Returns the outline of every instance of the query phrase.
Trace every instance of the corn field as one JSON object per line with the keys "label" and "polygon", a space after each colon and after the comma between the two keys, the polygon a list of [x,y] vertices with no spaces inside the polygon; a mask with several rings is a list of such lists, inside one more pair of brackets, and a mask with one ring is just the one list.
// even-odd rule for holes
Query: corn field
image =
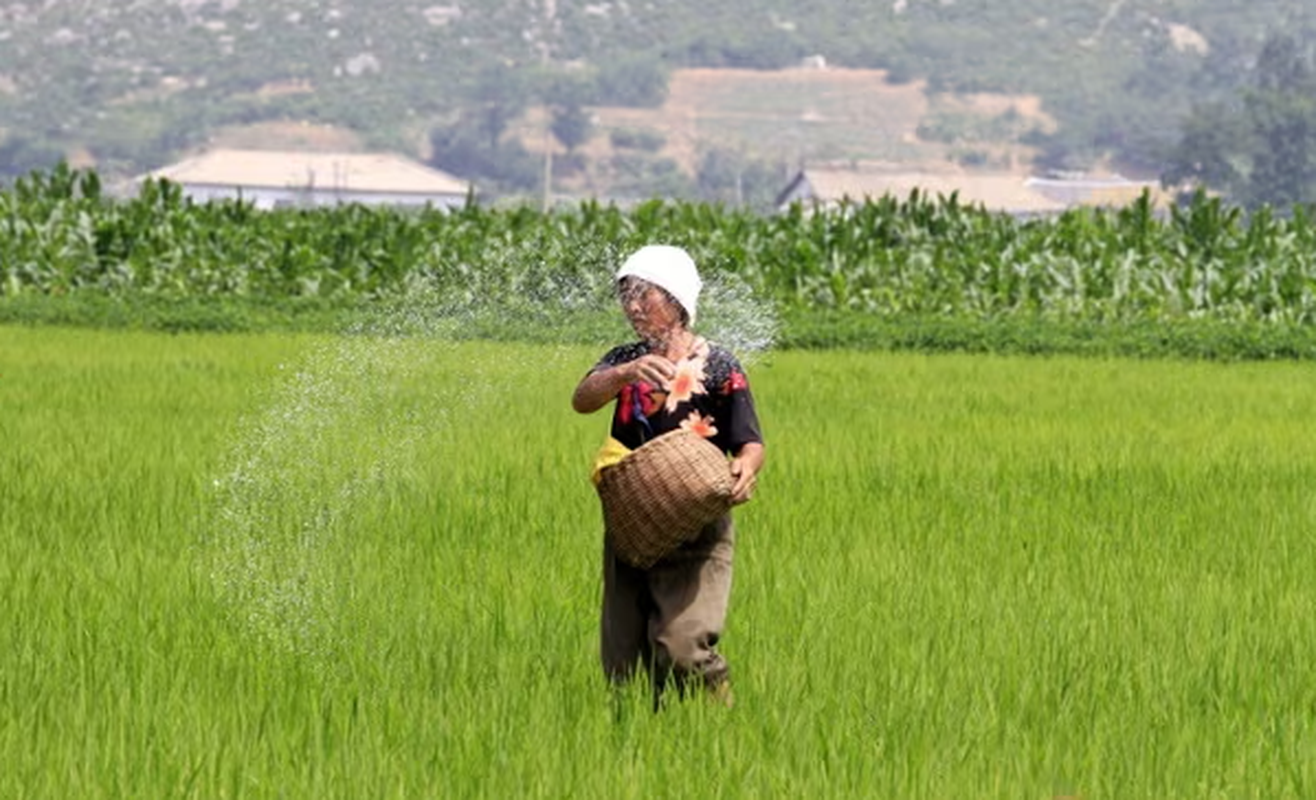
{"label": "corn field", "polygon": [[1075,209],[1054,218],[1021,220],[960,204],[955,197],[890,197],[815,213],[800,206],[772,217],[720,206],[652,201],[627,210],[591,202],[548,214],[529,208],[413,212],[357,206],[261,211],[243,202],[192,203],[172,183],[147,182],[133,200],[110,199],[95,173],[63,168],[22,178],[0,196],[0,297],[85,293],[172,298],[249,297],[373,300],[406,295],[422,284],[455,304],[481,297],[554,298],[593,302],[606,295],[611,266],[626,250],[658,240],[684,246],[712,274],[730,274],[784,309],[821,309],[878,319],[912,315],[975,319],[1036,318],[1101,322],[1199,320],[1307,325],[1316,319],[1316,227],[1307,208],[1249,214],[1206,196],[1161,214],[1145,199],[1122,209]]}

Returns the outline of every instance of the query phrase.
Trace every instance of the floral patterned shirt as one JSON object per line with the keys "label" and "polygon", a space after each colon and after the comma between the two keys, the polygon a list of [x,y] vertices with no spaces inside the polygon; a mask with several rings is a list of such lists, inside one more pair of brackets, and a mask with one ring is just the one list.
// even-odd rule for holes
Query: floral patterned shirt
{"label": "floral patterned shirt", "polygon": [[[676,374],[664,389],[641,381],[624,386],[618,396],[612,422],[612,436],[631,450],[662,434],[678,429],[690,429],[709,439],[723,451],[734,455],[746,443],[762,441],[759,423],[747,379],[737,359],[726,349],[700,338],[692,355],[676,363]],[[650,353],[647,343],[637,342],[616,347],[604,355],[591,372],[624,364]]]}

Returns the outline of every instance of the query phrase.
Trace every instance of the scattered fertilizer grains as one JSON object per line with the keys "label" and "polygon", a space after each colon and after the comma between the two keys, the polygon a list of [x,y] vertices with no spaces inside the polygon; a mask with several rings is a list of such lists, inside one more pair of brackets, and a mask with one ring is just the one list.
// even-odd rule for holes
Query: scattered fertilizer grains
{"label": "scattered fertilizer grains", "polygon": [[756,501],[738,511],[737,574],[724,649],[734,669],[735,707],[688,701],[652,715],[642,686],[611,696],[596,665],[601,516],[587,473],[608,419],[573,415],[569,393],[600,349],[459,342],[431,338],[174,335],[0,327],[0,796],[9,797],[766,797],[1305,797],[1316,787],[1316,554],[1311,543],[1316,477],[1316,367],[1292,363],[1216,363],[791,352],[763,353],[748,369],[768,440],[769,461]]}

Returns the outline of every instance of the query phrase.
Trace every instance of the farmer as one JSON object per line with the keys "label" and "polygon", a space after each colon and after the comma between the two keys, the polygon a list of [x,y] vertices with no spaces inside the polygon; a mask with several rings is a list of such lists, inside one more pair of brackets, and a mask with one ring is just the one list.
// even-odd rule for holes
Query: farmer
{"label": "farmer", "polygon": [[[649,440],[678,429],[694,430],[731,456],[732,504],[749,501],[765,457],[760,427],[745,375],[734,354],[692,332],[702,282],[693,261],[683,249],[670,246],[645,246],[630,256],[617,272],[616,287],[622,308],[640,341],[610,349],[579,383],[573,395],[573,408],[581,414],[593,413],[616,399],[611,426],[611,437],[632,450]],[[615,686],[625,683],[641,665],[653,681],[655,707],[669,682],[681,692],[700,685],[729,706],[728,665],[716,647],[723,630],[732,578],[733,526],[729,512],[704,527],[697,536],[646,570],[620,561],[604,536],[601,656],[604,673]]]}

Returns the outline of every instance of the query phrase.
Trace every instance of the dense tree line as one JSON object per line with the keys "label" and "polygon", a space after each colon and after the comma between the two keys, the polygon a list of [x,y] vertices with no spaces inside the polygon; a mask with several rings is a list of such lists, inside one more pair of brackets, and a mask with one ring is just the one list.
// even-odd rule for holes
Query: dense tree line
{"label": "dense tree line", "polygon": [[1298,203],[1316,202],[1316,69],[1312,44],[1281,33],[1268,39],[1242,87],[1232,97],[1195,107],[1184,123],[1183,135],[1172,155],[1163,179],[1169,184],[1194,186],[1221,191],[1239,203],[1250,206],[1269,205],[1286,209]]}

